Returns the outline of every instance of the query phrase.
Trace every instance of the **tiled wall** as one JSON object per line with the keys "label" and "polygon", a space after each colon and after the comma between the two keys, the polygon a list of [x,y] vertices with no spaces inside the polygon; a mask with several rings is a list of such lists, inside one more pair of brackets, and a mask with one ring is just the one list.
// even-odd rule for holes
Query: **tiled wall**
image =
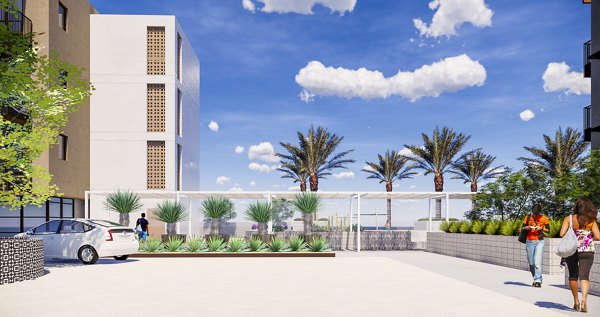
{"label": "tiled wall", "polygon": [[[589,279],[590,277],[590,288],[589,293],[595,295],[600,296],[600,242],[595,243],[596,252],[594,256],[594,263],[591,269]],[[568,286],[568,268],[565,268],[565,285]]]}
{"label": "tiled wall", "polygon": [[[448,233],[438,232],[429,232],[427,235],[427,243],[426,250],[430,252],[504,266],[528,271],[529,268],[526,256],[525,245],[519,242],[516,236],[505,236],[473,234]],[[562,274],[563,270],[560,266],[560,262],[561,258],[555,254],[556,247],[560,239],[554,238],[550,239],[548,237],[545,241],[543,257],[543,274]]]}
{"label": "tiled wall", "polygon": [[0,238],[0,285],[34,279],[40,277],[44,274],[44,246],[43,239],[35,238],[20,239],[16,238]]}

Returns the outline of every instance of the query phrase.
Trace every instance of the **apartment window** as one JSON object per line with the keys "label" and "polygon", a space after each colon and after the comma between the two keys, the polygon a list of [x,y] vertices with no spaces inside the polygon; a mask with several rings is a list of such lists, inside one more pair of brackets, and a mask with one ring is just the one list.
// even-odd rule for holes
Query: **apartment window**
{"label": "apartment window", "polygon": [[68,9],[60,2],[59,1],[58,8],[58,23],[59,27],[65,31],[67,31],[68,11]]}
{"label": "apartment window", "polygon": [[147,27],[147,75],[165,75],[165,27]]}
{"label": "apartment window", "polygon": [[65,135],[60,134],[59,136],[58,145],[58,158],[61,160],[67,160],[68,142],[68,137]]}
{"label": "apartment window", "polygon": [[165,145],[165,141],[147,141],[147,189],[165,189]]}
{"label": "apartment window", "polygon": [[176,115],[177,125],[176,123],[177,129],[177,134],[178,136],[182,136],[182,94],[180,90],[177,90],[177,111]]}
{"label": "apartment window", "polygon": [[165,84],[147,84],[147,132],[165,132]]}
{"label": "apartment window", "polygon": [[181,81],[182,63],[182,38],[178,32],[177,37],[177,78],[180,82]]}
{"label": "apartment window", "polygon": [[179,143],[177,146],[177,189],[178,191],[182,190],[182,147]]}
{"label": "apartment window", "polygon": [[59,80],[58,78],[59,85],[60,85],[65,88],[67,88],[68,84],[68,79],[67,81],[68,76],[68,72],[64,70],[60,70],[59,73]]}

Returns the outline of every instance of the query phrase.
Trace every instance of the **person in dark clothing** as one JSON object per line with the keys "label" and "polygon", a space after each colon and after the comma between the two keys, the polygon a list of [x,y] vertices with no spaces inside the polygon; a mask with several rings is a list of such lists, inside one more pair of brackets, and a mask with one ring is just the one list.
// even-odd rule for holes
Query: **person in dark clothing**
{"label": "person in dark clothing", "polygon": [[148,227],[149,223],[147,219],[145,217],[145,213],[142,213],[140,218],[137,219],[136,224],[136,228],[139,233],[139,239],[143,241],[146,241],[148,233]]}

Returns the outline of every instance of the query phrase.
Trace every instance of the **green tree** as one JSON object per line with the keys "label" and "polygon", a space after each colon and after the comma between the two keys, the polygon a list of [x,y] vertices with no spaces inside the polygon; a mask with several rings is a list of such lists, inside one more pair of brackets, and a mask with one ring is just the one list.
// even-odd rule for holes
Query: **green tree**
{"label": "green tree", "polygon": [[[297,174],[306,173],[310,186],[310,191],[318,191],[319,180],[331,174],[332,169],[347,168],[346,164],[355,162],[355,160],[344,158],[354,150],[345,151],[335,154],[333,154],[344,138],[335,134],[331,134],[326,128],[319,127],[315,130],[312,126],[306,136],[302,133],[298,131],[297,133],[299,144],[298,146],[288,143],[279,143],[289,154],[276,153],[278,156],[284,159],[284,162],[291,162],[297,168]],[[299,162],[302,164],[295,164]]]}
{"label": "green tree", "polygon": [[284,173],[280,178],[288,178],[292,179],[296,183],[300,183],[300,191],[304,192],[307,188],[307,184],[308,174],[304,165],[304,162],[301,157],[299,157],[293,154],[287,155],[278,154],[279,157],[283,159],[281,162],[281,167],[276,169]]}
{"label": "green tree", "polygon": [[[378,162],[366,162],[368,169],[362,169],[362,171],[367,173],[370,175],[366,179],[375,179],[379,181],[379,183],[385,183],[386,187],[386,192],[393,192],[393,184],[394,180],[410,179],[412,176],[418,174],[412,171],[413,165],[407,165],[409,160],[407,157],[403,156],[394,150],[387,150],[384,155],[378,154]],[[391,227],[391,213],[392,207],[390,198],[387,198],[387,217],[386,226]]]}
{"label": "green tree", "polygon": [[303,215],[304,233],[307,241],[309,241],[309,238],[312,234],[312,215],[317,213],[318,210],[322,205],[321,197],[315,193],[307,192],[298,194],[292,202],[293,206]]}
{"label": "green tree", "polygon": [[104,203],[105,206],[108,210],[118,212],[120,216],[119,219],[119,223],[124,226],[129,226],[130,220],[130,216],[129,214],[143,207],[143,205],[138,195],[130,191],[122,191],[118,190],[117,192],[109,194],[106,199]]}
{"label": "green tree", "polygon": [[286,199],[273,199],[272,204],[273,202],[273,227],[282,227],[285,225],[285,221],[293,217],[295,212],[292,202]]}
{"label": "green tree", "polygon": [[[434,186],[436,192],[442,192],[444,184],[444,174],[452,168],[452,163],[455,156],[456,157],[471,137],[461,133],[457,133],[448,127],[444,127],[441,132],[437,126],[431,137],[422,132],[423,146],[413,145],[405,145],[415,156],[410,158],[416,163],[414,167],[424,170],[425,175],[434,174]],[[441,218],[441,198],[436,199],[436,218]]]}
{"label": "green tree", "polygon": [[[0,192],[0,205],[16,208],[30,204],[40,205],[50,197],[57,195],[58,187],[51,182],[52,177],[48,171],[34,162],[52,145],[57,143],[58,135],[67,122],[69,115],[78,109],[90,95],[92,88],[82,76],[82,69],[60,60],[56,53],[49,56],[38,55],[39,47],[35,40],[36,34],[23,34],[12,31],[10,23],[0,23],[0,89],[0,132]],[[21,15],[10,0],[0,0],[0,9],[15,15]]]}
{"label": "green tree", "polygon": [[495,178],[502,174],[503,166],[491,167],[496,158],[495,156],[486,154],[480,149],[478,149],[462,155],[456,162],[452,164],[453,169],[448,171],[454,175],[453,179],[463,180],[464,184],[470,183],[471,192],[477,192],[478,188],[478,182]]}

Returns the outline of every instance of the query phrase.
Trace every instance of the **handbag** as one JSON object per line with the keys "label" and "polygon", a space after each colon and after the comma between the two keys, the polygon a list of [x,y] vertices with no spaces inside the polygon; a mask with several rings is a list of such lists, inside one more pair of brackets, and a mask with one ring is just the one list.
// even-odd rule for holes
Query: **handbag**
{"label": "handbag", "polygon": [[569,228],[566,233],[559,242],[556,250],[556,254],[562,258],[566,258],[572,255],[577,251],[578,245],[578,239],[574,232],[573,227],[572,216],[571,214]]}
{"label": "handbag", "polygon": [[[522,243],[526,243],[527,239],[527,234],[528,230],[523,228],[522,227],[518,237],[518,241]],[[531,214],[528,214],[528,215],[525,222],[527,226],[528,224],[529,226],[529,221]]]}
{"label": "handbag", "polygon": [[141,226],[142,225],[138,224],[135,229],[134,231],[137,233],[141,233],[143,231]]}

